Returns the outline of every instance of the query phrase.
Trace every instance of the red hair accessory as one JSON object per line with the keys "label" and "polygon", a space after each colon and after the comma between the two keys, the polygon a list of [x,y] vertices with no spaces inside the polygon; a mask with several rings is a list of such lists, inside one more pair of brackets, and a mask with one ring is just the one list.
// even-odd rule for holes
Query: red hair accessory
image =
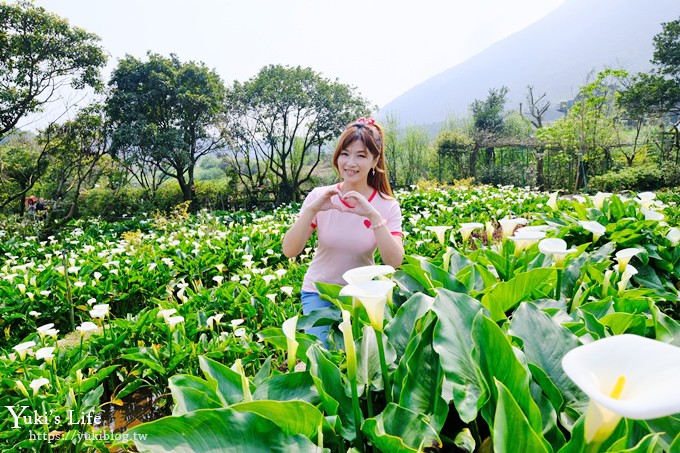
{"label": "red hair accessory", "polygon": [[357,118],[356,123],[368,125],[373,125],[375,124],[375,120],[372,118],[366,118],[362,117],[358,119]]}

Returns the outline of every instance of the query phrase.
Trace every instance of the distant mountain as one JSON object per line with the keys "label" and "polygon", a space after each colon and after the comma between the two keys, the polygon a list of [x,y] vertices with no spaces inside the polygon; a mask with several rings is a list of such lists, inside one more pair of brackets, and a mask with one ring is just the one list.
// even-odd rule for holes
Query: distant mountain
{"label": "distant mountain", "polygon": [[465,115],[469,113],[469,105],[476,99],[486,99],[490,88],[509,87],[507,109],[518,109],[520,102],[526,104],[527,85],[533,85],[535,96],[545,92],[552,103],[549,117],[556,118],[560,101],[573,99],[581,85],[585,83],[590,72],[610,68],[623,68],[632,73],[650,70],[653,50],[652,37],[661,31],[661,23],[678,19],[680,15],[680,0],[567,0],[564,4],[539,21],[495,44],[471,58],[429,79],[406,92],[380,109],[380,118],[391,112],[397,115],[402,125],[437,123],[445,120],[448,114]]}

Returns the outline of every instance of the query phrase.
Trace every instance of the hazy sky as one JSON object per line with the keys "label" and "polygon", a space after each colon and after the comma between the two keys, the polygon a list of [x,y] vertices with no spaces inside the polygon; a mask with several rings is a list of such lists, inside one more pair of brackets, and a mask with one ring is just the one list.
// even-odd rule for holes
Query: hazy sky
{"label": "hazy sky", "polygon": [[356,87],[360,93],[375,105],[383,106],[410,88],[465,60],[496,42],[530,25],[565,2],[560,0],[366,0],[362,2],[314,0],[35,0],[36,4],[69,19],[70,23],[97,34],[110,57],[105,73],[106,77],[126,53],[142,59],[148,50],[164,55],[175,53],[181,61],[201,61],[218,72],[228,86],[235,80],[246,81],[268,63],[309,67],[325,76]]}

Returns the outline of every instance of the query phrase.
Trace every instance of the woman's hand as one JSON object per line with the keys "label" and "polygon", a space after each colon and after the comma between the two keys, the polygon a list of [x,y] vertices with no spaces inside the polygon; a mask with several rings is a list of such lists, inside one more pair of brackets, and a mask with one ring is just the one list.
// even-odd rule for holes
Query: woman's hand
{"label": "woman's hand", "polygon": [[343,195],[345,196],[339,195],[344,199],[346,203],[354,207],[351,208],[343,207],[342,211],[350,212],[360,216],[365,217],[373,224],[379,224],[382,220],[382,216],[371,204],[365,196],[358,192],[354,191],[350,191]]}
{"label": "woman's hand", "polygon": [[[343,198],[342,192],[336,187],[332,187],[325,192],[306,207],[315,215],[319,212],[333,209],[345,212],[352,212],[352,209],[347,207],[341,203],[340,199]],[[337,202],[333,202],[335,197],[337,197]]]}

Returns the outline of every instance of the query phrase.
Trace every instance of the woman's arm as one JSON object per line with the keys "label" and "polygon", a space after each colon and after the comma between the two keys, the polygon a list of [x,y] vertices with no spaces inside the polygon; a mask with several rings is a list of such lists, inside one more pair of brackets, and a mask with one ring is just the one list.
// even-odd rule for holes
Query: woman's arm
{"label": "woman's arm", "polygon": [[373,230],[376,240],[378,249],[383,262],[393,267],[397,267],[401,265],[404,256],[403,239],[399,236],[392,235],[386,223],[387,219],[383,219],[382,215],[378,212],[364,196],[355,191],[351,191],[345,194],[344,199],[355,199],[355,208],[349,211],[361,216],[368,218],[372,226],[376,226]]}
{"label": "woman's arm", "polygon": [[314,230],[311,225],[316,214],[312,209],[307,208],[303,209],[295,223],[288,231],[284,237],[282,246],[284,255],[289,258],[293,258],[301,253],[312,234]]}
{"label": "woman's arm", "polygon": [[404,257],[404,253],[403,242],[401,236],[392,235],[380,214],[378,212],[375,218],[368,217],[372,225],[381,225],[373,230],[375,235],[378,249],[383,262],[386,264],[396,268],[401,265]]}
{"label": "woman's arm", "polygon": [[324,192],[319,196],[308,203],[306,199],[298,218],[294,224],[285,235],[282,246],[284,255],[290,258],[297,256],[301,253],[312,234],[314,229],[311,225],[318,212],[333,209],[342,211],[346,210],[344,207],[333,204],[331,198],[335,195],[341,195],[340,190],[333,186]]}

